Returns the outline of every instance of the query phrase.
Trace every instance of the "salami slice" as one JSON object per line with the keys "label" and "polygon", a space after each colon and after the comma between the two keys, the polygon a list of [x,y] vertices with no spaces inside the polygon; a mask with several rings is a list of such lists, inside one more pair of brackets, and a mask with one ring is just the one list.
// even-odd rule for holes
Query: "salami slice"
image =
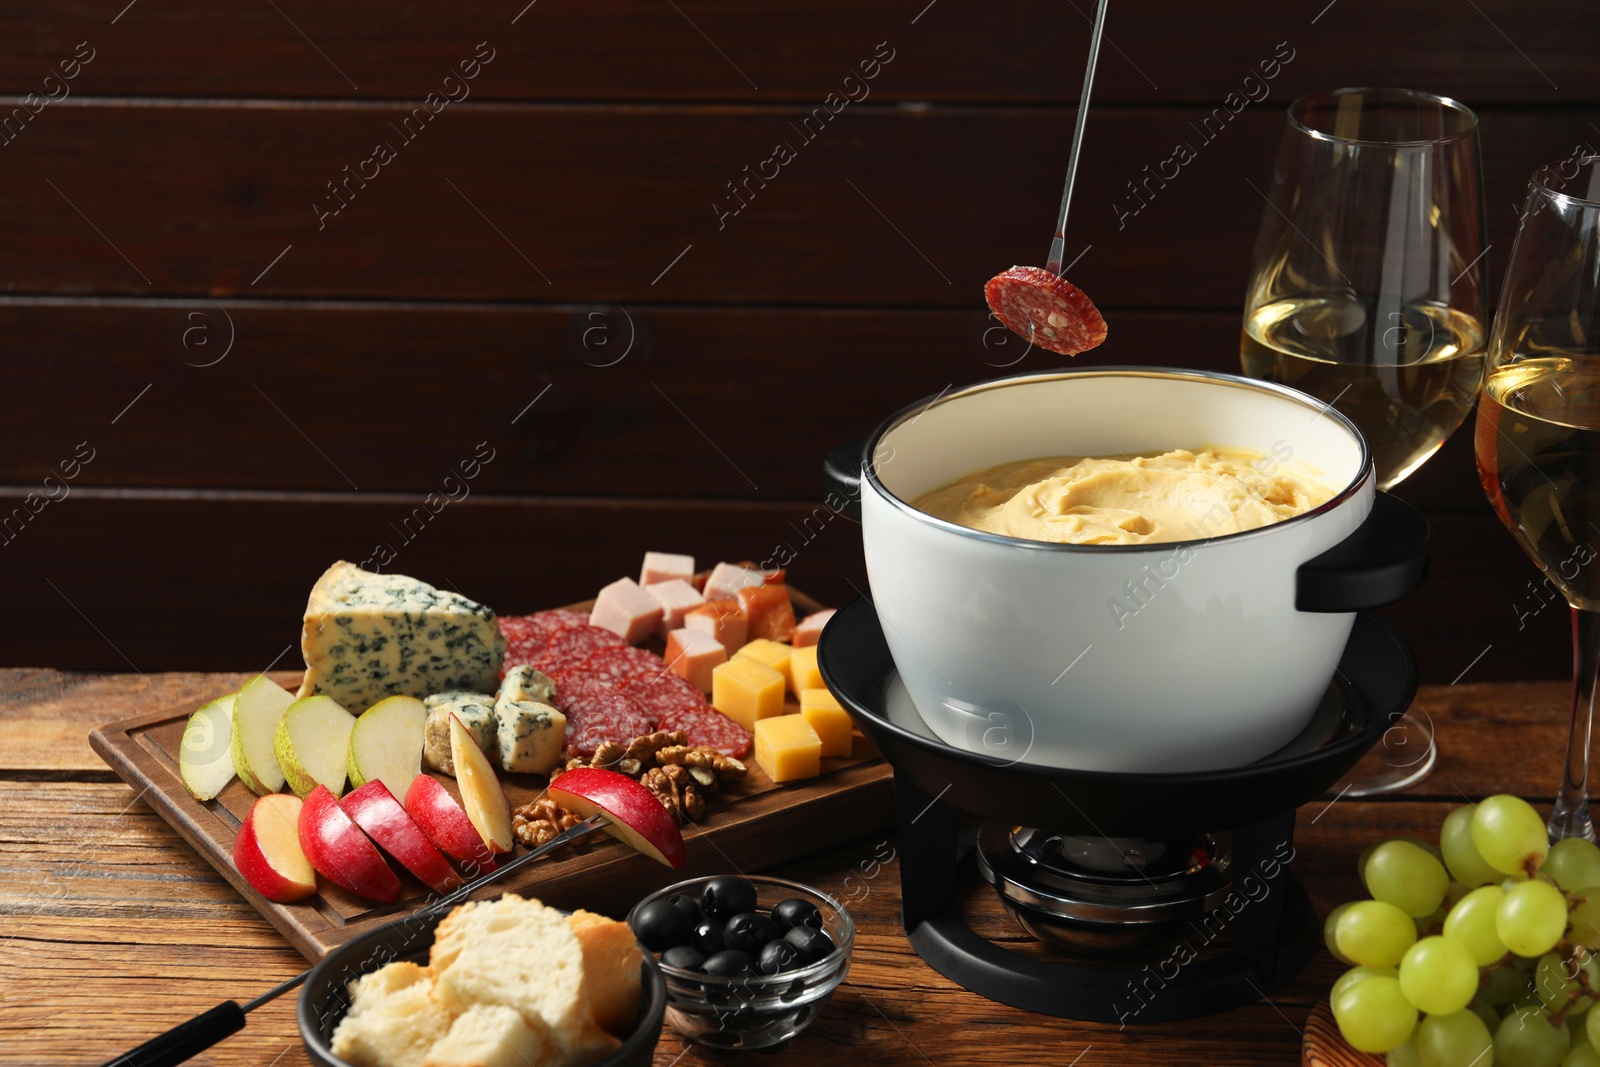
{"label": "salami slice", "polygon": [[633,646],[614,646],[600,649],[590,654],[581,664],[581,670],[609,678],[625,688],[625,683],[635,678],[646,679],[668,675],[667,665],[661,657],[647,650]]}
{"label": "salami slice", "polygon": [[655,718],[638,702],[607,679],[575,668],[554,672],[553,679],[556,684],[555,706],[567,717],[567,747],[577,755],[588,757],[606,740],[626,741],[651,732],[655,727]]}
{"label": "salami slice", "polygon": [[663,715],[657,728],[665,730],[680,730],[685,733],[691,746],[706,746],[736,758],[742,758],[750,752],[752,740],[751,734],[739,724],[708,705],[702,705],[698,710],[679,709]]}
{"label": "salami slice", "polygon": [[563,610],[550,610],[522,616],[500,616],[497,621],[508,642],[507,650],[501,674],[515,666],[533,664],[536,656],[557,630],[570,626],[587,624],[588,616],[582,612]]}
{"label": "salami slice", "polygon": [[1088,296],[1065,279],[1041,267],[1015,266],[989,280],[985,287],[985,295],[989,306],[1002,323],[1023,339],[1058,354],[1073,356],[1100,345],[1107,337],[1107,324]]}
{"label": "salami slice", "polygon": [[659,719],[673,712],[695,712],[710,708],[699,688],[676,675],[662,672],[652,675],[631,677],[619,683],[621,689],[640,703],[654,716]]}
{"label": "salami slice", "polygon": [[534,665],[547,674],[579,665],[590,655],[604,648],[625,646],[626,642],[610,630],[585,624],[566,626],[556,630],[534,656]]}

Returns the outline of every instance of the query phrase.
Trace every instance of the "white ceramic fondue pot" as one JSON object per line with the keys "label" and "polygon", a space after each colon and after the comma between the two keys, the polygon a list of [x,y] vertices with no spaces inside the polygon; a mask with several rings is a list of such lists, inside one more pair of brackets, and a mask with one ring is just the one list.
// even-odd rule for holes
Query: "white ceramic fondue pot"
{"label": "white ceramic fondue pot", "polygon": [[[945,743],[1002,761],[1109,771],[1176,772],[1237,767],[1270,754],[1300,734],[1330,687],[1356,612],[1391,602],[1413,591],[1427,572],[1426,525],[1419,513],[1375,490],[1371,455],[1357,427],[1326,404],[1289,388],[1232,375],[1176,369],[1084,368],[1025,375],[986,382],[911,405],[829,459],[830,482],[839,493],[856,489],[871,594],[898,672],[929,726]],[[1308,513],[1259,529],[1174,543],[1129,546],[1050,544],[975,531],[918,511],[910,502],[961,477],[1002,463],[1043,457],[1145,454],[1210,445],[1253,450],[1270,462],[1291,460],[1336,491],[1331,500]]]}

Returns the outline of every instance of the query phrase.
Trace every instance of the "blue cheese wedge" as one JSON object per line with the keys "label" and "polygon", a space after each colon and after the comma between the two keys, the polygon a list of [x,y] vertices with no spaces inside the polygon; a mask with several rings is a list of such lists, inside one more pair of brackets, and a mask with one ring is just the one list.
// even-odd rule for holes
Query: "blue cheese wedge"
{"label": "blue cheese wedge", "polygon": [[390,695],[422,697],[451,690],[494,691],[507,644],[491,609],[456,593],[443,591],[407,576],[369,573],[343,560],[330,567],[314,585],[305,611],[302,645],[307,670],[298,696],[326,695],[350,709],[364,709]]}
{"label": "blue cheese wedge", "polygon": [[492,757],[497,754],[497,744],[494,706],[495,698],[489,695],[462,691],[452,691],[429,696],[423,701],[428,713],[426,721],[423,759],[426,766],[451,776],[455,774],[451,751],[449,720],[452,714],[459,718],[481,750]]}
{"label": "blue cheese wedge", "polygon": [[554,681],[531,665],[520,665],[508,670],[497,692],[496,701],[528,702],[553,705],[556,689]]}
{"label": "blue cheese wedge", "polygon": [[558,764],[565,740],[566,718],[561,712],[544,703],[501,699],[496,701],[495,712],[498,752],[501,766],[506,772],[548,774]]}

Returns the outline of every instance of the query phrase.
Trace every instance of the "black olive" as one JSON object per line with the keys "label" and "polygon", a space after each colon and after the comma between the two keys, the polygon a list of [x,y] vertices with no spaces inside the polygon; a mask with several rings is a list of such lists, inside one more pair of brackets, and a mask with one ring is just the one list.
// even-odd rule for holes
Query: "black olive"
{"label": "black olive", "polygon": [[753,974],[750,956],[744,952],[732,950],[726,950],[715,954],[704,960],[702,967],[705,973],[726,977],[737,977]]}
{"label": "black olive", "polygon": [[633,917],[631,925],[635,935],[644,946],[653,951],[660,951],[687,943],[691,928],[680,909],[666,900],[655,900],[641,907]]}
{"label": "black olive", "polygon": [[709,957],[723,951],[726,947],[723,936],[723,924],[712,920],[702,920],[692,930],[689,943],[704,956]]}
{"label": "black olive", "polygon": [[708,881],[702,890],[701,906],[707,918],[725,922],[734,915],[755,910],[757,902],[757,892],[755,886],[747,879],[735,876],[721,876]]}
{"label": "black olive", "polygon": [[818,908],[811,902],[802,898],[790,898],[780,902],[771,909],[770,916],[781,933],[796,927],[805,927],[818,930],[823,928],[822,917]]}
{"label": "black olive", "polygon": [[753,956],[761,951],[766,944],[780,937],[781,933],[770,918],[758,912],[748,911],[735,915],[728,919],[723,931],[724,943],[728,949],[744,952]]}
{"label": "black olive", "polygon": [[684,914],[688,924],[691,928],[702,920],[702,916],[698,902],[692,896],[685,894],[676,894],[666,899]]}
{"label": "black olive", "polygon": [[701,969],[705,961],[705,956],[694,948],[684,945],[679,945],[668,949],[661,955],[661,962],[666,965],[678,969],[696,971]]}
{"label": "black olive", "polygon": [[824,932],[806,927],[797,927],[788,931],[784,936],[784,940],[798,950],[804,964],[816,963],[834,951],[835,945],[829,936]]}
{"label": "black olive", "polygon": [[757,962],[757,971],[763,975],[775,975],[785,971],[794,969],[800,965],[801,959],[800,949],[784,940],[772,940],[761,949]]}

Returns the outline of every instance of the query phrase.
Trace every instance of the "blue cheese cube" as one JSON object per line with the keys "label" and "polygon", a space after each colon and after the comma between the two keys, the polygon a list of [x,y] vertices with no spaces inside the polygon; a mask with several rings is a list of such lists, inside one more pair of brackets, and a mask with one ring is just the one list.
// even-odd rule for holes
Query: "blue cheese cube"
{"label": "blue cheese cube", "polygon": [[403,575],[370,573],[342,560],[328,569],[313,587],[304,616],[302,647],[307,669],[298,696],[326,695],[350,710],[364,709],[391,695],[425,696],[450,690],[494,691],[507,646],[492,610],[459,594],[443,591]]}
{"label": "blue cheese cube", "polygon": [[530,701],[510,701],[501,699],[496,702],[495,713],[498,750],[501,767],[507,772],[547,774],[558,764],[565,740],[566,718],[561,712],[546,704]]}
{"label": "blue cheese cube", "polygon": [[497,752],[494,701],[493,696],[463,691],[450,691],[426,697],[424,704],[428,711],[425,727],[423,758],[425,765],[440,772],[454,776],[449,721],[452,714],[459,718],[481,750],[493,758]]}
{"label": "blue cheese cube", "polygon": [[556,690],[555,683],[546,675],[529,665],[519,665],[508,670],[499,688],[495,699],[497,703],[501,701],[538,703],[548,705],[553,704]]}

